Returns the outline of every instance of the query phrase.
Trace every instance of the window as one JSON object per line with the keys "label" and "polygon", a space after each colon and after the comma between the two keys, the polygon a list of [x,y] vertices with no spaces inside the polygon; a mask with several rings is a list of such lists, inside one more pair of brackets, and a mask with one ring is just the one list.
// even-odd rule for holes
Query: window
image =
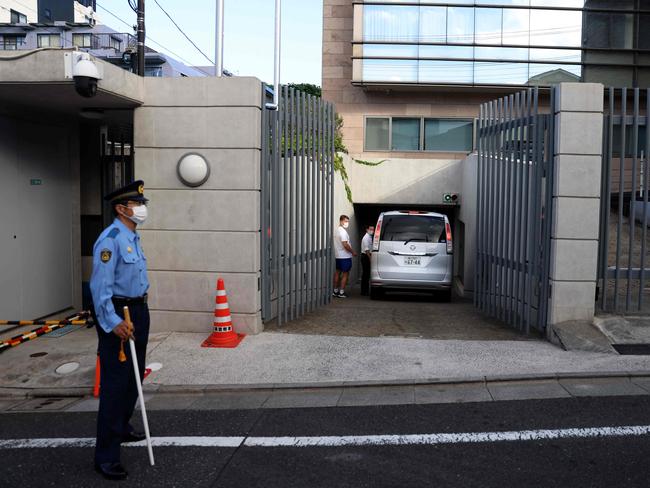
{"label": "window", "polygon": [[473,121],[468,120],[448,119],[425,119],[424,124],[424,150],[431,151],[456,151],[469,152],[472,150],[473,134]]}
{"label": "window", "polygon": [[366,118],[366,126],[365,149],[369,151],[388,150],[389,148],[389,118]]}
{"label": "window", "polygon": [[109,39],[110,47],[116,50],[117,51],[121,51],[121,40],[118,38],[109,35]]}
{"label": "window", "polygon": [[537,46],[581,47],[583,33],[582,12],[578,11],[564,11],[560,16],[556,10],[543,10],[533,9],[530,14],[530,46]]}
{"label": "window", "polygon": [[148,67],[145,67],[145,76],[152,77],[162,77],[163,75],[162,67],[160,66],[152,66]]}
{"label": "window", "polygon": [[93,35],[89,33],[84,33],[80,34],[72,34],[72,41],[74,46],[84,48],[92,48],[97,47],[95,40]]}
{"label": "window", "polygon": [[419,37],[421,42],[437,42],[442,43],[446,42],[446,34],[447,12],[446,7],[421,7],[420,11],[419,26]]}
{"label": "window", "polygon": [[418,81],[418,60],[370,59],[366,59],[363,64],[362,75],[364,81],[375,82],[409,82],[413,83]]}
{"label": "window", "polygon": [[476,30],[475,39],[476,44],[501,44],[502,24],[502,9],[492,8],[481,8],[476,10]]}
{"label": "window", "polygon": [[589,12],[586,13],[585,46],[592,48],[609,48],[628,49],[632,47],[632,41],[634,25],[634,18],[632,14]]}
{"label": "window", "polygon": [[473,148],[473,129],[474,123],[472,119],[446,119],[415,117],[367,117],[365,123],[365,140],[364,151],[426,151],[449,152],[471,152]]}
{"label": "window", "polygon": [[20,36],[4,35],[1,46],[5,50],[16,50],[25,44],[25,36]]}
{"label": "window", "polygon": [[448,14],[447,23],[447,42],[452,43],[470,44],[474,42],[474,8],[448,7],[447,10]]}
{"label": "window", "polygon": [[37,39],[37,44],[39,48],[48,47],[61,47],[61,38],[59,34],[39,34]]}
{"label": "window", "polygon": [[437,243],[446,241],[445,222],[443,218],[413,215],[387,215],[382,223],[381,241],[412,241]]}
{"label": "window", "polygon": [[420,119],[410,118],[393,118],[391,132],[392,140],[391,149],[395,151],[416,151],[419,149],[420,137]]}
{"label": "window", "polygon": [[10,22],[13,24],[25,24],[27,23],[27,19],[26,15],[23,14],[14,10],[10,10]]}
{"label": "window", "polygon": [[364,7],[363,24],[364,40],[371,41],[417,41],[418,37],[418,27],[419,7],[403,6],[369,6]]}

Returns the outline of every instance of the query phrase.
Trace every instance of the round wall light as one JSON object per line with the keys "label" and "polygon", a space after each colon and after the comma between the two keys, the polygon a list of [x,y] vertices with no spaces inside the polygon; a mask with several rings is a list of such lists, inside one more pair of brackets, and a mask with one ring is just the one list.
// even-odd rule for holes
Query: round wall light
{"label": "round wall light", "polygon": [[194,187],[200,186],[206,182],[210,175],[210,168],[208,163],[204,157],[196,153],[188,153],[181,157],[177,166],[177,174],[182,183],[187,186]]}

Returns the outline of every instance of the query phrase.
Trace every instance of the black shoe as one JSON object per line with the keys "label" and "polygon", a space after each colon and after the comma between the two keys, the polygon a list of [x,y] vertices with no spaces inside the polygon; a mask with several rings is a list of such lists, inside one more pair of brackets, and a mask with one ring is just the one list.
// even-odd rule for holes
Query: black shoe
{"label": "black shoe", "polygon": [[122,465],[118,462],[119,463],[111,463],[95,464],[95,470],[99,473],[105,478],[109,480],[122,480],[127,478],[128,474]]}
{"label": "black shoe", "polygon": [[137,442],[142,441],[146,439],[146,435],[144,433],[140,432],[133,431],[123,436],[122,441],[124,443]]}
{"label": "black shoe", "polygon": [[338,298],[348,298],[348,296],[344,291],[340,291],[338,295]]}

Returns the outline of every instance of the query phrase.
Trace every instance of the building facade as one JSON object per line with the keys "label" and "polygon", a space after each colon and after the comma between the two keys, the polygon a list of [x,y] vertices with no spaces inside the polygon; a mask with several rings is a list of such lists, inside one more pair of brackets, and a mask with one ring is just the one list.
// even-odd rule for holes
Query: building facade
{"label": "building facade", "polygon": [[[134,58],[129,55],[136,52],[137,42],[135,35],[115,31],[99,21],[94,0],[0,0],[0,50],[29,50],[39,48],[77,48],[125,69],[132,70]],[[165,54],[145,47],[145,75],[159,77],[198,76],[206,76],[206,72],[186,65]]]}
{"label": "building facade", "polygon": [[[408,1],[390,0],[324,0],[323,41],[323,97],[335,104],[343,122],[342,136],[349,153],[346,165],[353,203],[338,198],[340,213],[353,213],[359,226],[373,222],[379,211],[392,207],[421,205],[444,212],[456,221],[456,233],[464,236],[463,194],[455,207],[446,206],[442,198],[445,193],[462,191],[463,160],[476,148],[476,120],[481,103],[530,86],[546,87],[561,82],[598,82],[608,86],[648,86],[650,82],[650,45],[646,27],[650,18],[650,2],[642,0],[459,0],[442,2],[433,0]],[[381,163],[377,166],[358,164],[354,161]],[[543,90],[541,104],[548,104]]]}

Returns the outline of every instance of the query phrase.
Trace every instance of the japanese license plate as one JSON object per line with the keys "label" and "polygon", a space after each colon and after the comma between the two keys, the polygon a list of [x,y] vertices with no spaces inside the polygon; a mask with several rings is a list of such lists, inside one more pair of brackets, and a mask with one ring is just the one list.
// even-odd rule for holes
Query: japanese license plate
{"label": "japanese license plate", "polygon": [[404,265],[411,266],[417,266],[421,265],[421,258],[419,257],[407,256],[409,257],[404,257]]}

